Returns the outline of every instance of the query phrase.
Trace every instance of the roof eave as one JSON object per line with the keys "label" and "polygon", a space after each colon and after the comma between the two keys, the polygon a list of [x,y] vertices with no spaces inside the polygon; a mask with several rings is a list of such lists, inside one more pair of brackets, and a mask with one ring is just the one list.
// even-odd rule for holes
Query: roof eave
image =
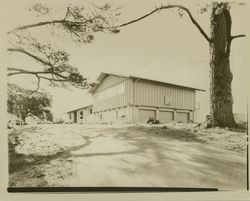
{"label": "roof eave", "polygon": [[69,111],[66,113],[70,113],[83,109],[85,109],[89,107],[93,107],[93,104],[92,104],[79,108]]}

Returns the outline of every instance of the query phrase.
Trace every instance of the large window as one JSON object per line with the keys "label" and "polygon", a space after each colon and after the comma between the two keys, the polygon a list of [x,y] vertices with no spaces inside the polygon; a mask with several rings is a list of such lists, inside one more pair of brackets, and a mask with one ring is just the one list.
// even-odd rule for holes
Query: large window
{"label": "large window", "polygon": [[125,93],[125,83],[120,83],[122,84],[119,84],[104,90],[100,92],[95,95],[95,100],[98,101],[102,100],[115,96],[120,95]]}

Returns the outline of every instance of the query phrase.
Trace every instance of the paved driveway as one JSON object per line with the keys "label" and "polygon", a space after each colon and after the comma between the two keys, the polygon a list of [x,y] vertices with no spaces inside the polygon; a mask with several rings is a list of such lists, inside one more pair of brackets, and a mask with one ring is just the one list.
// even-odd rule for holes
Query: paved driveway
{"label": "paved driveway", "polygon": [[148,186],[181,187],[210,187],[222,189],[246,189],[246,157],[244,153],[239,153],[218,148],[198,142],[190,141],[185,141],[171,137],[171,131],[174,134],[179,131],[168,129],[163,131],[169,135],[162,134],[162,132],[154,132],[154,130],[146,128],[130,127],[126,128],[85,128],[82,132],[73,134],[81,136],[84,143],[80,146],[70,149],[70,160],[72,161],[73,175],[71,183],[72,186]]}
{"label": "paved driveway", "polygon": [[107,186],[174,187],[209,187],[223,189],[246,189],[246,154],[218,148],[214,146],[206,144],[197,139],[194,134],[179,130],[158,128],[132,127],[107,128],[107,126],[99,126],[99,127],[79,125],[40,125],[33,127],[24,127],[23,129],[11,131],[10,140],[18,139],[18,143],[14,143],[16,147],[10,146],[9,154],[10,158],[10,186]]}

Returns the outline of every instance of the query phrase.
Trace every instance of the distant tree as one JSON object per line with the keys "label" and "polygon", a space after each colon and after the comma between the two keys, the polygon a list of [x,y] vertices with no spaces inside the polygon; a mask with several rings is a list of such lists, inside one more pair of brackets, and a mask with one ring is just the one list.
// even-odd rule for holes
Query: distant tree
{"label": "distant tree", "polygon": [[[207,5],[201,9],[201,13],[211,10],[210,27],[211,25],[211,36],[207,35],[203,29],[200,25],[195,19],[191,13],[189,9],[181,5],[163,5],[140,17],[118,26],[116,28],[121,28],[137,22],[142,20],[150,16],[155,13],[165,10],[173,9],[177,9],[181,18],[185,12],[190,19],[192,23],[198,30],[209,44],[210,54],[211,55],[210,60],[210,119],[209,126],[214,127],[218,126],[221,127],[235,127],[235,122],[233,114],[233,100],[231,86],[233,76],[230,70],[230,59],[231,44],[233,40],[242,37],[246,36],[243,34],[235,35],[231,35],[231,31],[232,21],[230,11],[230,3],[226,2],[214,2]],[[232,2],[241,5],[245,5],[241,3]]]}
{"label": "distant tree", "polygon": [[51,122],[53,122],[53,116],[50,110],[45,110],[46,121],[47,120]]}
{"label": "distant tree", "polygon": [[[66,86],[71,85],[85,89],[93,85],[87,78],[80,74],[77,68],[70,65],[69,62],[69,54],[62,50],[61,49],[57,50],[50,44],[44,44],[38,41],[29,31],[36,28],[45,27],[53,34],[61,35],[57,33],[63,32],[63,38],[68,38],[78,44],[84,44],[92,42],[94,38],[94,34],[97,32],[102,32],[117,33],[117,30],[113,26],[116,18],[120,15],[119,8],[113,9],[111,5],[107,4],[101,6],[94,5],[89,9],[83,6],[69,6],[65,9],[65,13],[61,18],[48,21],[42,21],[32,24],[20,26],[13,29],[7,33],[10,37],[10,43],[11,47],[7,49],[8,52],[22,54],[34,60],[40,64],[42,70],[32,70],[32,68],[16,67],[8,66],[8,76],[21,75],[30,75],[37,78],[37,90],[39,89],[41,80],[47,81],[53,86]],[[53,9],[41,3],[34,3],[27,9],[31,12],[34,11],[39,17],[43,17],[53,13]],[[104,27],[112,27],[110,29]]]}
{"label": "distant tree", "polygon": [[25,122],[26,117],[30,115],[33,115],[38,117],[41,119],[45,119],[51,121],[53,120],[53,117],[50,111],[51,103],[51,98],[47,93],[35,92],[21,88],[14,84],[8,84],[8,91],[7,108],[8,112],[15,115],[23,121]]}

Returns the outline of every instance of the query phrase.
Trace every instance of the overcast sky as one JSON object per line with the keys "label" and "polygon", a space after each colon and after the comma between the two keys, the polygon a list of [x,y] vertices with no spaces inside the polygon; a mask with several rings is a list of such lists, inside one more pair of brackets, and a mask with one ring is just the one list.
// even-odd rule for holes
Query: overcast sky
{"label": "overcast sky", "polygon": [[[167,10],[156,14],[144,20],[126,27],[122,28],[120,33],[115,35],[104,34],[102,33],[96,35],[93,44],[78,46],[71,42],[69,38],[59,38],[51,36],[49,31],[45,27],[35,28],[31,32],[41,41],[50,42],[57,46],[65,49],[70,55],[70,62],[73,66],[78,67],[81,73],[86,77],[94,80],[100,72],[114,72],[124,74],[136,75],[153,79],[158,79],[183,85],[206,89],[206,92],[198,92],[197,97],[204,111],[208,111],[209,61],[209,47],[207,42],[192,23],[185,13],[181,19],[176,10]],[[231,51],[231,68],[234,77],[233,81],[234,113],[246,113],[246,108],[247,86],[246,87],[247,77],[246,40],[243,38],[233,41]],[[57,12],[44,18],[38,18],[26,9],[32,1],[15,1],[13,0],[9,2],[13,13],[15,13],[15,17],[10,18],[6,28],[10,29],[18,26],[41,21],[60,18],[65,15],[65,8],[70,1],[49,1],[47,5],[53,7]],[[50,92],[53,97],[53,113],[57,116],[71,109],[83,106],[91,102],[90,95],[84,90],[68,90],[48,87],[46,83],[42,83],[41,87]],[[145,14],[166,1],[160,0],[134,1],[130,0],[124,1],[117,0],[113,1],[107,1],[115,6],[122,6],[119,23],[125,22]],[[232,32],[233,35],[246,33],[246,7],[233,4],[231,9],[232,21],[233,21]],[[185,1],[185,5],[192,11],[194,16],[209,35],[209,12],[201,15],[198,11],[201,6],[204,6],[204,2],[194,3],[190,4]],[[40,66],[25,56],[15,53],[8,56],[8,60],[9,66],[14,67],[30,66],[32,69]],[[21,86],[27,86],[36,88],[35,81],[29,77],[14,76],[8,81],[17,83]],[[87,0],[83,5],[89,5]],[[99,0],[98,3],[103,2],[108,2]],[[78,1],[73,0],[74,4]]]}

